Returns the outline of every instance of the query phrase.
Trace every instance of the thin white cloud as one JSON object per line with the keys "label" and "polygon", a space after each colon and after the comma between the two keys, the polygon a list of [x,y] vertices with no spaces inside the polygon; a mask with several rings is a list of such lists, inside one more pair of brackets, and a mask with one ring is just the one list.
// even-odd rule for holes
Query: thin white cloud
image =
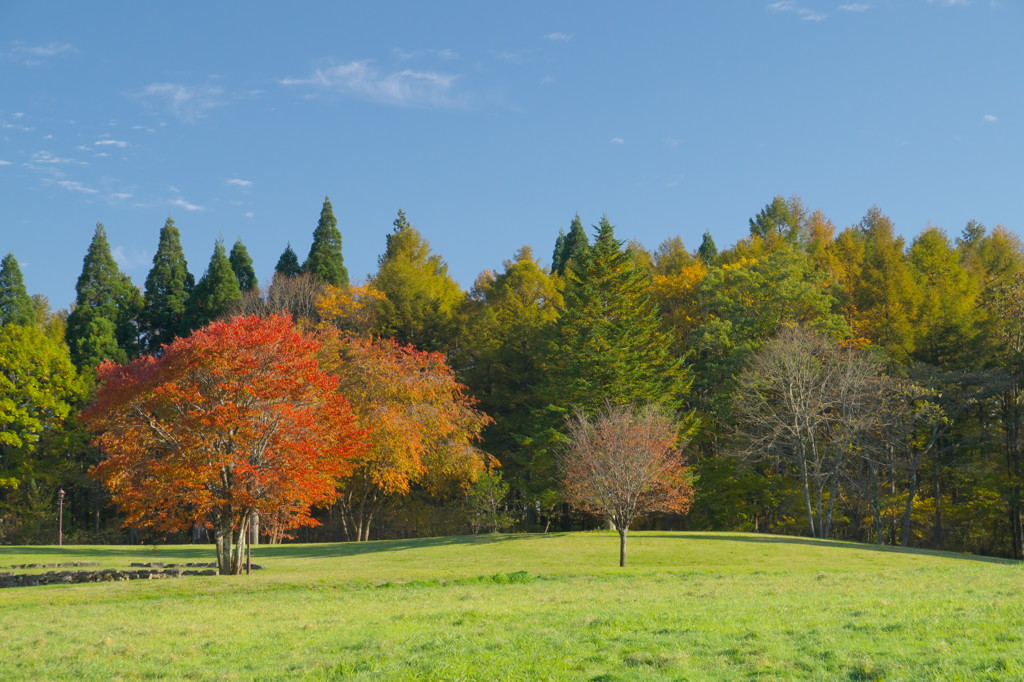
{"label": "thin white cloud", "polygon": [[987,114],[983,116],[983,121],[990,123],[995,122],[999,119],[995,116],[990,114]]}
{"label": "thin white cloud", "polygon": [[609,142],[612,144],[622,144],[624,143],[624,139],[620,137],[612,137]]}
{"label": "thin white cloud", "polygon": [[84,185],[80,182],[76,181],[62,180],[55,183],[61,187],[68,190],[88,194],[94,194],[98,193],[98,190],[92,188]]}
{"label": "thin white cloud", "polygon": [[123,148],[127,147],[127,142],[111,139],[102,139],[92,143],[96,146],[115,146],[119,148]]}
{"label": "thin white cloud", "polygon": [[12,165],[12,162],[4,160],[0,160],[0,166],[5,166]]}
{"label": "thin white cloud", "polygon": [[872,5],[865,3],[851,3],[849,4],[844,4],[839,6],[839,10],[850,12],[864,12],[872,8]]}
{"label": "thin white cloud", "polygon": [[453,60],[458,59],[459,55],[456,51],[449,48],[444,49],[431,49],[413,50],[395,49],[393,52],[397,58],[404,60],[418,59],[425,57],[434,57],[446,60]]}
{"label": "thin white cloud", "polygon": [[547,76],[546,76],[541,80],[541,84],[544,85],[550,84],[555,82],[555,78],[549,75]]}
{"label": "thin white cloud", "polygon": [[126,269],[131,269],[148,265],[151,261],[152,256],[146,252],[141,250],[129,250],[121,244],[111,249],[111,255],[121,268]]}
{"label": "thin white cloud", "polygon": [[67,43],[54,42],[43,45],[29,45],[19,42],[12,43],[10,48],[5,52],[0,53],[0,58],[10,61],[17,61],[26,66],[36,66],[55,56],[77,52],[73,46]]}
{"label": "thin white cloud", "polygon": [[245,216],[243,217],[252,218],[254,217],[254,213],[250,211],[243,214]]}
{"label": "thin white cloud", "polygon": [[802,7],[794,0],[779,0],[768,5],[767,10],[774,13],[795,13],[802,21],[811,21],[818,22],[823,21],[827,16],[817,11]]}
{"label": "thin white cloud", "polygon": [[569,34],[561,32],[554,32],[549,34],[544,37],[548,40],[556,42],[565,42],[569,41],[573,39],[573,34]]}
{"label": "thin white cloud", "polygon": [[201,206],[190,203],[182,199],[176,199],[169,202],[170,205],[182,208],[188,211],[202,211],[206,209]]}
{"label": "thin white cloud", "polygon": [[32,155],[31,160],[33,163],[52,164],[68,164],[89,165],[85,162],[81,162],[69,157],[60,157],[53,154],[48,151],[38,151]]}
{"label": "thin white cloud", "polygon": [[234,178],[227,180],[227,184],[230,185],[240,187],[248,187],[252,185],[252,181],[248,180]]}
{"label": "thin white cloud", "polygon": [[115,200],[122,201],[133,197],[133,195],[129,193],[114,193],[110,195],[110,198]]}
{"label": "thin white cloud", "polygon": [[947,7],[954,6],[965,6],[970,4],[970,0],[927,0],[929,4],[936,4]]}
{"label": "thin white cloud", "polygon": [[455,75],[407,69],[390,73],[381,71],[373,65],[370,59],[340,64],[330,64],[317,68],[310,78],[296,79],[284,79],[279,82],[286,86],[306,86],[353,96],[391,106],[444,108],[460,105],[460,100],[454,93],[454,85],[459,76]]}
{"label": "thin white cloud", "polygon": [[170,83],[154,83],[145,87],[137,96],[147,101],[158,102],[169,109],[172,114],[179,119],[186,122],[193,122],[198,119],[204,118],[210,110],[223,104],[224,89],[218,86],[193,86]]}

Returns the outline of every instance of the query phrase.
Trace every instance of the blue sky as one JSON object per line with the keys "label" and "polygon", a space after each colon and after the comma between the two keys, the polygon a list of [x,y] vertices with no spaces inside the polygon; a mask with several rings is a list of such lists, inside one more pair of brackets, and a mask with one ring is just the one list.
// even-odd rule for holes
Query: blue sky
{"label": "blue sky", "polygon": [[607,213],[621,238],[637,238],[649,248],[678,233],[692,249],[709,229],[721,249],[747,234],[747,221],[777,194],[798,196],[842,227],[856,223],[875,203],[910,237],[932,222],[955,236],[971,218],[1024,231],[1024,4],[1016,0],[811,0],[676,2],[475,2],[273,3],[5,2],[0,11],[0,253],[13,252],[23,266],[27,287],[66,308],[96,222],[103,222],[121,265],[141,287],[167,215],[179,225],[191,271],[203,273],[217,237],[244,240],[264,281],[288,242],[304,258],[324,195],[329,193],[342,231],[346,264],[357,282],[373,272],[398,208],[403,208],[465,288],[527,243],[548,263],[555,238],[577,211],[588,226]]}

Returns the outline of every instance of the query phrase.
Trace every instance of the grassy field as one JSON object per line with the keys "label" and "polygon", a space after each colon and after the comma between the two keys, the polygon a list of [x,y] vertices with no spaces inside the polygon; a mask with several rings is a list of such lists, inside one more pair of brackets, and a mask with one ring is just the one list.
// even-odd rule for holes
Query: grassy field
{"label": "grassy field", "polygon": [[[850,680],[1024,680],[1024,566],[979,557],[760,535],[649,532],[630,536],[630,568],[617,567],[617,535],[602,533],[476,536],[351,544],[263,546],[254,550],[254,559],[268,568],[251,576],[190,578],[0,590],[0,679],[222,679],[631,680],[829,679]],[[126,567],[130,561],[213,561],[213,547],[0,547],[0,568],[26,562],[97,561],[105,567]]]}

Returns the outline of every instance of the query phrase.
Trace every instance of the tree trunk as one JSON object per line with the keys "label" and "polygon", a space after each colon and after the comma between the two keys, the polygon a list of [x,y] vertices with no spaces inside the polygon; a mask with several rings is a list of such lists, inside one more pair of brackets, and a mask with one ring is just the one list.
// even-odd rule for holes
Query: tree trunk
{"label": "tree trunk", "polygon": [[912,466],[910,473],[910,483],[904,515],[903,523],[901,544],[905,547],[909,546],[911,519],[913,505],[917,490],[917,470],[916,466]]}
{"label": "tree trunk", "polygon": [[810,490],[810,484],[808,479],[808,475],[806,462],[806,458],[801,457],[800,462],[800,469],[806,508],[811,535],[811,537],[817,537],[815,526]]}
{"label": "tree trunk", "polygon": [[618,526],[618,532],[620,540],[620,560],[619,564],[621,568],[626,566],[626,544],[627,540],[628,526],[624,524]]}

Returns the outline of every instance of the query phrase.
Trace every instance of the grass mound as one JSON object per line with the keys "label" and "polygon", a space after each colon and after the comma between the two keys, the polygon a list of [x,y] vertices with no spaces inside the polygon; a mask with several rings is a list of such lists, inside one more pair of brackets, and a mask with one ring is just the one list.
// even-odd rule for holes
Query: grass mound
{"label": "grass mound", "polygon": [[[739,679],[1024,679],[1024,604],[1019,595],[1024,568],[1012,562],[959,555],[760,535],[696,533],[635,533],[631,539],[631,567],[617,567],[617,535],[602,533],[479,536],[349,544],[262,546],[253,551],[265,570],[253,575],[0,590],[0,679],[124,678],[270,679],[284,677],[366,679],[560,680]],[[106,547],[0,548],[0,566],[92,560],[112,569],[134,561],[209,561],[212,547]]]}

